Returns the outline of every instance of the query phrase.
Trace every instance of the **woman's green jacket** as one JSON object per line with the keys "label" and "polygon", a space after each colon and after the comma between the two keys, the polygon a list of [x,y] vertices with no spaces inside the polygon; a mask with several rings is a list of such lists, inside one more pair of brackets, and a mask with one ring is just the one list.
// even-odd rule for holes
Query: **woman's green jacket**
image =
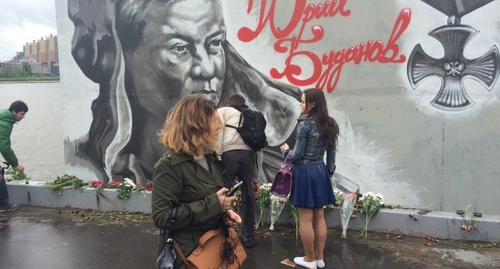
{"label": "woman's green jacket", "polygon": [[[209,166],[210,172],[194,160],[192,156],[181,154],[175,154],[168,148],[165,154],[158,160],[154,167],[153,176],[152,205],[152,216],[155,226],[163,230],[159,243],[158,254],[162,251],[166,243],[167,235],[166,229],[173,232],[174,238],[185,256],[189,255],[196,247],[199,239],[206,231],[220,227],[222,223],[222,212],[216,192],[223,187],[222,175],[224,168],[224,164],[216,158],[216,153],[205,155]],[[173,208],[178,208],[174,223],[170,222]],[[177,255],[175,268],[182,267],[182,262]]]}

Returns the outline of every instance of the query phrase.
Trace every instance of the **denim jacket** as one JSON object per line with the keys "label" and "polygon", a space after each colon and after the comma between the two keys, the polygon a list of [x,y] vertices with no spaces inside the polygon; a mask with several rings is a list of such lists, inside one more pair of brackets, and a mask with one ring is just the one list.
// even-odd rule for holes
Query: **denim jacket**
{"label": "denim jacket", "polygon": [[325,151],[327,153],[326,164],[331,175],[335,172],[335,152],[328,144],[326,137],[320,133],[315,123],[309,119],[305,119],[303,120],[299,120],[297,127],[297,133],[295,141],[295,146],[293,150],[285,152],[285,154],[291,154],[293,163],[317,163],[324,162]]}

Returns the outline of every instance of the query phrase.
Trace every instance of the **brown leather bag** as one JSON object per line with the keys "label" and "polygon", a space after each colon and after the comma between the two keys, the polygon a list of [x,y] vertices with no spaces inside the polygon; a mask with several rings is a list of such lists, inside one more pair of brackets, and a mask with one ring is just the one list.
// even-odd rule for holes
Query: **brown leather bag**
{"label": "brown leather bag", "polygon": [[182,258],[188,269],[236,269],[240,268],[243,263],[246,259],[247,255],[236,233],[233,228],[228,227],[229,233],[228,241],[236,244],[234,251],[238,259],[232,264],[228,264],[222,260],[221,254],[222,246],[225,240],[222,229],[208,230],[199,240],[199,245],[189,256],[185,258],[174,239],[174,246],[178,255]]}

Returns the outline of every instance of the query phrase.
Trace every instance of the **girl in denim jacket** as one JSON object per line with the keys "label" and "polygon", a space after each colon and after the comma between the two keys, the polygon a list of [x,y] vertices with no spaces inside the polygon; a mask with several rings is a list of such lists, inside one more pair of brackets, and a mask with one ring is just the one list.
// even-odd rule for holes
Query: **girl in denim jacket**
{"label": "girl in denim jacket", "polygon": [[[295,148],[291,150],[286,143],[281,146],[281,151],[286,155],[290,153],[293,161],[293,184],[290,196],[291,203],[298,209],[301,239],[305,252],[305,256],[293,258],[295,263],[304,267],[313,269],[324,267],[323,252],[325,247],[327,232],[326,222],[324,216],[323,206],[336,203],[330,179],[335,170],[335,155],[339,130],[338,125],[334,119],[328,115],[328,111],[324,93],[318,89],[312,88],[304,91],[301,98],[301,116],[298,120]],[[324,159],[325,151],[327,156],[325,165]]]}

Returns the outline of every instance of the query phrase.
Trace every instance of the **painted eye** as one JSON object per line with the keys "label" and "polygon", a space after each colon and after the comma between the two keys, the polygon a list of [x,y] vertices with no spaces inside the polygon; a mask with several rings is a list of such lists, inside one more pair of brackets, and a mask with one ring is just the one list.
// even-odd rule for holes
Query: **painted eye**
{"label": "painted eye", "polygon": [[178,45],[174,46],[173,50],[178,53],[184,53],[188,51],[188,49],[186,45]]}
{"label": "painted eye", "polygon": [[211,46],[216,47],[220,47],[222,45],[222,41],[220,40],[215,40],[211,42]]}
{"label": "painted eye", "polygon": [[219,53],[222,49],[223,40],[222,40],[218,38],[213,40],[208,43],[208,48],[209,53],[214,54],[215,54]]}

